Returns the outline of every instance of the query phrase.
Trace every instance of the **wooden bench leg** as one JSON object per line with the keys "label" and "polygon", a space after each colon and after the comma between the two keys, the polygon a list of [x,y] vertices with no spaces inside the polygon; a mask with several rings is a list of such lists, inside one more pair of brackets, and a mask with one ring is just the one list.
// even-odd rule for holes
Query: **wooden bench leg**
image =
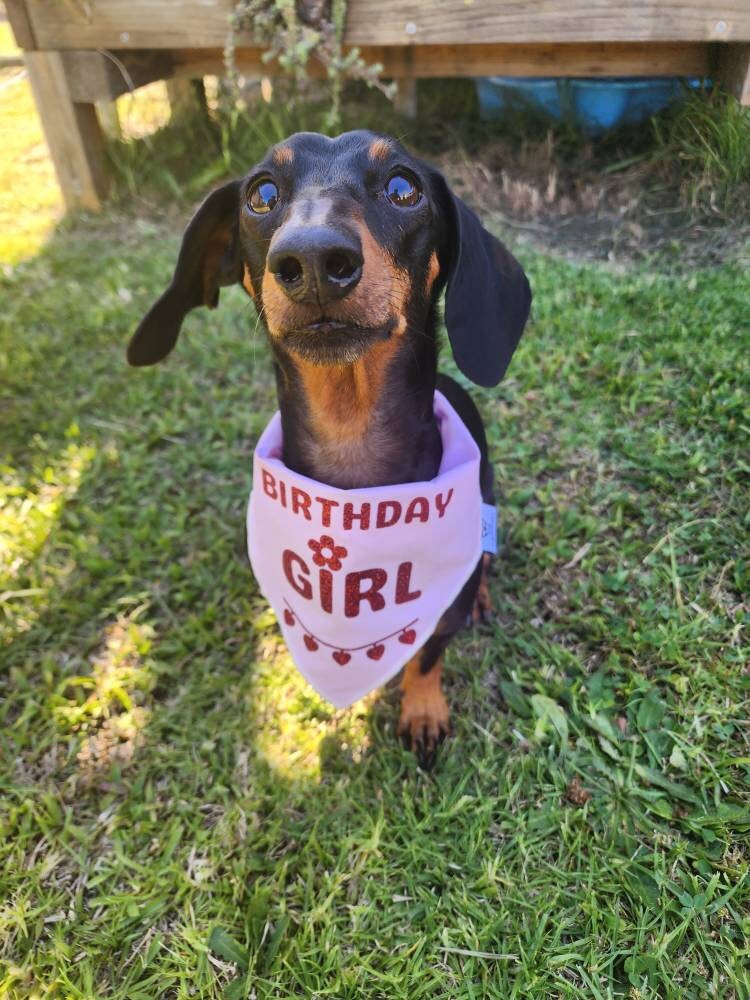
{"label": "wooden bench leg", "polygon": [[750,105],[750,44],[744,43],[732,43],[721,46],[719,50],[718,71],[718,76],[721,83],[726,90],[734,95],[741,104],[746,106]]}
{"label": "wooden bench leg", "polygon": [[76,103],[72,99],[62,57],[58,51],[25,51],[24,56],[37,108],[65,202],[67,210],[85,209],[96,211],[100,210],[107,186],[102,133],[93,103]]}
{"label": "wooden bench leg", "polygon": [[104,133],[111,139],[122,139],[122,131],[116,101],[110,100],[108,101],[99,101],[95,104],[100,125]]}
{"label": "wooden bench leg", "polygon": [[416,118],[417,114],[417,86],[416,79],[412,77],[405,77],[397,80],[397,90],[394,102],[394,107],[397,113],[412,119]]}
{"label": "wooden bench leg", "polygon": [[169,100],[172,120],[178,121],[182,118],[196,114],[207,115],[208,109],[204,84],[202,79],[173,78],[166,81],[167,96]]}

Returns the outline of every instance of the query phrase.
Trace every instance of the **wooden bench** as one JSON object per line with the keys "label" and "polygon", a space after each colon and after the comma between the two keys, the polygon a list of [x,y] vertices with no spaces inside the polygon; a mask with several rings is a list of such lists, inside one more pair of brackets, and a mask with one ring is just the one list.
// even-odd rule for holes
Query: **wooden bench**
{"label": "wooden bench", "polygon": [[[400,81],[402,109],[413,104],[413,83],[417,78],[485,75],[550,76],[712,75],[745,104],[750,104],[750,0],[407,0],[350,0],[345,40],[347,46],[358,46],[368,62],[382,62],[385,76]],[[95,105],[112,101],[129,90],[155,80],[192,79],[223,72],[223,52],[234,0],[5,0],[8,17],[24,56],[41,119],[67,207],[97,210],[106,191],[102,133]],[[261,61],[262,52],[247,35],[237,37],[236,64],[245,75],[273,75],[275,68]]]}

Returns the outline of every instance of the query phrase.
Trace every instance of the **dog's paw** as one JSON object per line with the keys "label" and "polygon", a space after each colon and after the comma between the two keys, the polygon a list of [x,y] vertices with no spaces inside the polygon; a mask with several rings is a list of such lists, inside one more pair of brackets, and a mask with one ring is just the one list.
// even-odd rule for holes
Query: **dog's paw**
{"label": "dog's paw", "polygon": [[[435,762],[438,747],[450,733],[449,708],[438,681],[437,684],[414,685],[403,692],[398,728],[398,735],[405,747],[415,753],[419,766],[424,770],[430,770]],[[424,679],[428,679],[429,673]]]}

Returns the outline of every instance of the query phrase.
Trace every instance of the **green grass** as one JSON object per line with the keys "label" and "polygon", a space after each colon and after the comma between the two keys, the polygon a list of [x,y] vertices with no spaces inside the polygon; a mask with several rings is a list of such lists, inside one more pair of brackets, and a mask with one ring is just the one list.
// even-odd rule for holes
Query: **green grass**
{"label": "green grass", "polygon": [[501,388],[475,392],[486,418],[500,490],[504,548],[493,575],[497,621],[454,642],[448,655],[448,690],[456,732],[429,776],[394,741],[395,697],[387,692],[345,711],[333,711],[295,674],[243,551],[243,521],[253,444],[275,406],[267,350],[241,291],[222,292],[223,308],[193,315],[172,359],[154,370],[128,370],[122,353],[127,337],[170,273],[178,233],[113,209],[102,220],[77,223],[0,281],[1,484],[1,767],[0,995],[14,998],[299,997],[368,998],[747,998],[750,994],[748,595],[750,591],[748,272],[729,266],[677,276],[642,268],[623,273],[523,253],[536,293],[533,321]]}
{"label": "green grass", "polygon": [[674,184],[677,169],[682,196],[690,208],[728,215],[750,209],[750,108],[742,107],[735,99],[720,92],[706,93],[693,93],[673,111],[653,119],[654,145],[652,156],[654,163],[659,165],[667,183]]}
{"label": "green grass", "polygon": [[[62,201],[39,121],[36,117],[30,85],[20,66],[0,70],[0,117],[2,121],[2,154],[0,158],[0,264],[13,263],[38,250],[46,240],[62,212]],[[0,24],[0,51],[9,51],[8,25]]]}

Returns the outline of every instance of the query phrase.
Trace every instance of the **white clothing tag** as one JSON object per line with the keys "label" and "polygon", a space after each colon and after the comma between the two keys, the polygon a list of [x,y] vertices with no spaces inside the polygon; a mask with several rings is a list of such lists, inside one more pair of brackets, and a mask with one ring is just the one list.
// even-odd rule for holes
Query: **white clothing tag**
{"label": "white clothing tag", "polygon": [[496,554],[498,545],[497,538],[497,511],[495,505],[489,504],[482,502],[481,508],[482,526],[482,544],[484,553]]}

